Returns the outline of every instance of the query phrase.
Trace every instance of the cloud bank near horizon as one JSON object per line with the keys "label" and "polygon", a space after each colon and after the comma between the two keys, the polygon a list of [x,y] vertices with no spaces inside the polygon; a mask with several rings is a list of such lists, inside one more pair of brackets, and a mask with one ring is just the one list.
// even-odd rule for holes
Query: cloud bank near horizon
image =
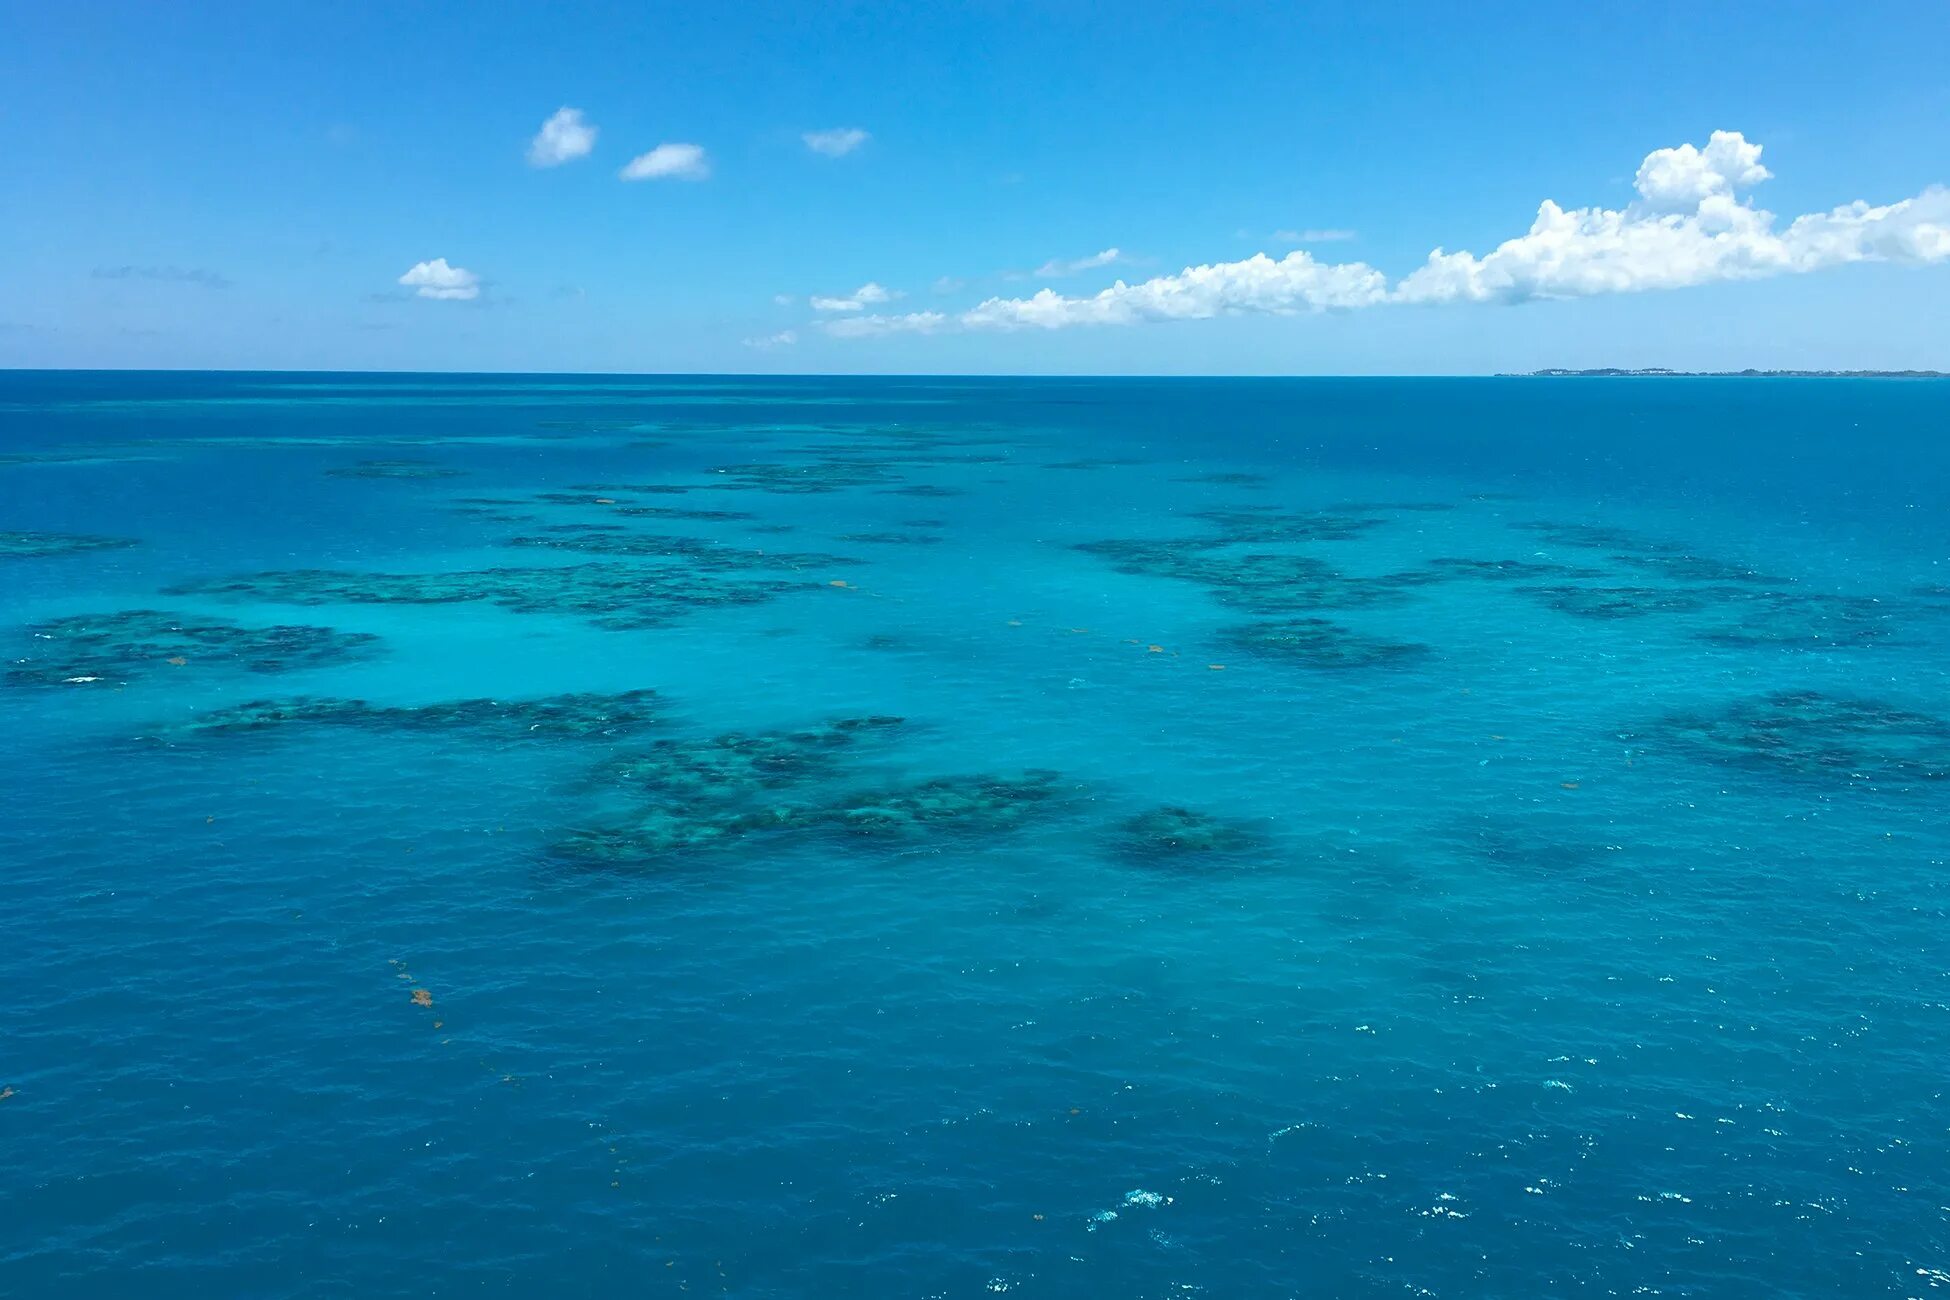
{"label": "cloud bank near horizon", "polygon": [[1635,175],[1636,197],[1622,209],[1572,208],[1545,199],[1528,231],[1481,255],[1436,247],[1422,266],[1395,281],[1366,262],[1324,263],[1302,248],[1276,260],[1263,252],[1239,261],[1200,265],[1134,284],[1120,280],[1094,295],[1068,296],[1046,287],[1027,297],[991,297],[951,318],[936,312],[856,316],[821,323],[825,332],[842,338],[968,330],[1060,329],[1085,325],[1120,325],[1246,314],[1284,315],[1396,305],[1508,303],[1647,291],[1810,272],[1859,262],[1936,263],[1950,259],[1950,191],[1938,185],[1893,203],[1875,206],[1859,200],[1780,224],[1776,215],[1755,205],[1747,192],[1773,175],[1760,161],[1762,147],[1737,132],[1714,131],[1703,149],[1690,144],[1655,150],[1644,158]]}

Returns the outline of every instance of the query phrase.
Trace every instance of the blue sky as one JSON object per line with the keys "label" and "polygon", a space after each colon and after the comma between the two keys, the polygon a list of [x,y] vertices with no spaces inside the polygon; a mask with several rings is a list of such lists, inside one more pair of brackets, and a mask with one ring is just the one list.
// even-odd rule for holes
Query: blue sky
{"label": "blue sky", "polygon": [[[1950,198],[1930,187],[1950,183],[1950,8],[1939,1],[1856,5],[885,5],[47,4],[0,0],[0,365],[653,371],[1463,373],[1562,365],[1950,367]],[[554,166],[530,150],[545,121],[566,106],[596,133],[579,157],[572,128]],[[1573,211],[1563,230],[1490,254],[1529,232],[1545,199]],[[1436,247],[1472,255],[1416,276]]]}

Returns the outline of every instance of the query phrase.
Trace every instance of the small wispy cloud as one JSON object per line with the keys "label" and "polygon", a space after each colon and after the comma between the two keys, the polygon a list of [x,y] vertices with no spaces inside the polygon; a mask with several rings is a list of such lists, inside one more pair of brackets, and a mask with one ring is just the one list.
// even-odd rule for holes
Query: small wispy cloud
{"label": "small wispy cloud", "polygon": [[844,338],[870,337],[894,333],[932,333],[948,324],[950,319],[940,312],[921,311],[897,315],[875,315],[840,317],[821,322],[819,327],[832,336]]}
{"label": "small wispy cloud", "polygon": [[798,340],[796,331],[789,329],[767,336],[742,339],[743,346],[759,350],[768,350],[795,345]]}
{"label": "small wispy cloud", "polygon": [[588,123],[581,110],[565,106],[560,108],[546,120],[527,148],[528,165],[539,168],[554,167],[586,156],[593,150],[599,129]]}
{"label": "small wispy cloud", "polygon": [[793,295],[784,293],[773,294],[772,300],[775,305],[784,307],[793,305],[797,300]]}
{"label": "small wispy cloud", "polygon": [[1304,244],[1351,241],[1357,238],[1357,233],[1350,229],[1324,228],[1309,228],[1305,229],[1284,229],[1273,231],[1270,237],[1274,242],[1289,244]]}
{"label": "small wispy cloud", "polygon": [[631,160],[619,173],[620,178],[627,181],[666,179],[701,181],[711,174],[705,148],[694,143],[664,142]]}
{"label": "small wispy cloud", "polygon": [[842,297],[814,296],[809,299],[809,304],[816,313],[860,312],[867,306],[886,303],[904,295],[898,291],[892,291],[874,282],[869,282],[849,295]]}
{"label": "small wispy cloud", "polygon": [[451,266],[444,257],[418,263],[398,278],[398,284],[415,290],[416,296],[424,299],[465,301],[476,299],[481,291],[478,274],[464,268]]}
{"label": "small wispy cloud", "polygon": [[841,157],[856,151],[871,138],[870,133],[857,127],[811,131],[803,134],[802,140],[811,151],[829,157]]}
{"label": "small wispy cloud", "polygon": [[1118,248],[1112,247],[1088,256],[1074,259],[1050,259],[1032,273],[1039,277],[1065,277],[1088,270],[1115,264],[1127,260]]}
{"label": "small wispy cloud", "polygon": [[956,277],[944,275],[936,279],[931,286],[933,291],[938,294],[949,294],[957,292],[966,286],[966,281]]}
{"label": "small wispy cloud", "polygon": [[122,265],[114,267],[97,267],[91,272],[92,278],[107,280],[143,280],[159,282],[187,284],[218,290],[230,288],[233,282],[218,273],[204,269],[163,266]]}

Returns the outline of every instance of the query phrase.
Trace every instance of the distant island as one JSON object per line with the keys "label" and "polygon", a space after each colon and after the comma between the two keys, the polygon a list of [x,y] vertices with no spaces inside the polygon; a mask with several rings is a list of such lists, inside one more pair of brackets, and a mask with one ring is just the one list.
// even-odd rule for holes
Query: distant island
{"label": "distant island", "polygon": [[1621,377],[1734,378],[1950,378],[1950,372],[1931,370],[1776,370],[1746,369],[1734,371],[1693,372],[1654,367],[1648,368],[1606,368],[1585,369],[1550,368],[1497,376],[1502,377]]}

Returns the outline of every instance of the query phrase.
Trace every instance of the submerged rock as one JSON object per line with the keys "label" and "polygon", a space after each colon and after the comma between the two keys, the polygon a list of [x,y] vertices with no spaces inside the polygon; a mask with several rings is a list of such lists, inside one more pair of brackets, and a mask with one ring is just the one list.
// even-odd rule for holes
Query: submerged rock
{"label": "submerged rock", "polygon": [[12,661],[6,679],[22,685],[79,684],[120,684],[150,673],[214,667],[265,674],[315,668],[370,656],[379,646],[378,636],[307,625],[247,626],[218,618],[189,618],[141,608],[108,614],[74,616],[33,625],[27,629],[35,648],[34,654]]}

